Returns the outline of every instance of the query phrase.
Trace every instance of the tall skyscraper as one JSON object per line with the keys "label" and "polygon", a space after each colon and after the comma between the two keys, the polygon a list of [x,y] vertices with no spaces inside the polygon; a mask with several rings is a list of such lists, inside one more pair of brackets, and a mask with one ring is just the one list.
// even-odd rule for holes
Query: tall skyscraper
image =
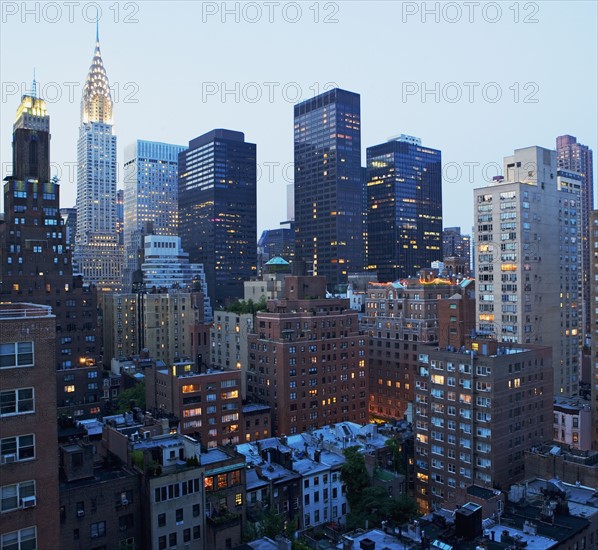
{"label": "tall skyscraper", "polygon": [[97,356],[99,352],[99,335],[96,331],[97,320],[96,293],[94,288],[82,285],[80,279],[73,279],[70,252],[66,238],[66,230],[60,210],[60,186],[57,180],[50,181],[50,120],[44,100],[33,95],[24,95],[18,109],[13,134],[13,175],[7,178],[4,184],[4,223],[0,223],[0,301],[29,302],[51,306],[56,316],[56,332],[60,342],[56,349],[56,368],[70,368]]}
{"label": "tall skyscraper", "polygon": [[257,254],[255,243],[257,236],[256,197],[256,145],[245,141],[244,133],[222,129],[216,129],[190,141],[189,148],[179,154],[179,233],[184,251],[188,251],[190,262],[203,264],[212,306],[216,308],[243,297],[243,282],[256,274]]}
{"label": "tall skyscraper", "polygon": [[415,275],[422,268],[429,267],[432,261],[442,260],[442,184],[441,151],[421,146],[421,139],[402,135],[397,138],[367,149],[367,209],[368,269],[377,272],[379,282],[388,282]]}
{"label": "tall skyscraper", "polygon": [[590,378],[592,410],[592,446],[593,450],[598,450],[598,210],[592,210],[589,217],[590,221],[590,234],[591,266],[590,277],[591,285],[590,290],[591,306],[591,341],[590,370],[591,374]]}
{"label": "tall skyscraper", "polygon": [[579,192],[575,190],[575,179],[557,176],[556,152],[538,146],[515,150],[514,154],[504,159],[504,177],[497,177],[491,185],[474,190],[476,223],[475,232],[476,254],[476,271],[478,283],[477,316],[477,328],[482,333],[491,335],[504,342],[545,344],[552,346],[552,362],[554,374],[554,390],[556,395],[574,395],[578,394],[580,361],[579,348],[582,324],[579,312],[579,279],[578,228],[580,223]]}
{"label": "tall skyscraper", "polygon": [[100,291],[108,291],[117,290],[120,286],[122,262],[122,246],[118,243],[117,224],[117,160],[116,137],[113,132],[113,104],[107,76],[104,68],[100,50],[99,38],[96,34],[96,44],[93,58],[83,90],[81,105],[81,124],[79,130],[77,153],[78,166],[77,179],[77,226],[75,250],[73,256],[78,272],[82,274],[85,282],[95,284]]}
{"label": "tall skyscraper", "polygon": [[305,262],[314,275],[326,276],[328,286],[346,282],[348,273],[361,271],[363,266],[363,240],[361,142],[360,119],[360,94],[338,89],[334,89],[294,106],[295,218],[296,260]]}
{"label": "tall skyscraper", "polygon": [[569,135],[558,136],[556,141],[557,153],[557,161],[559,169],[577,172],[581,177],[582,186],[581,191],[581,214],[580,233],[579,237],[581,241],[581,263],[582,267],[581,276],[581,286],[584,335],[591,335],[591,304],[590,299],[591,283],[589,279],[591,257],[590,242],[590,215],[594,207],[593,164],[593,152],[588,146],[578,143],[576,137]]}
{"label": "tall skyscraper", "polygon": [[124,178],[124,250],[123,287],[126,292],[131,289],[133,273],[141,268],[143,261],[143,236],[150,234],[169,236],[178,236],[178,155],[186,147],[177,145],[142,140],[138,140],[125,149]]}

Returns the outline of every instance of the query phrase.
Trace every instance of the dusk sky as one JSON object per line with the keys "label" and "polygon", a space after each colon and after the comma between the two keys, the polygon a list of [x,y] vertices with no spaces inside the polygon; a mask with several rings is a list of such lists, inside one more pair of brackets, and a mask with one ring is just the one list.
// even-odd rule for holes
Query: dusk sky
{"label": "dusk sky", "polygon": [[99,29],[103,61],[113,89],[115,132],[118,138],[119,189],[122,185],[123,148],[137,138],[181,144],[216,127],[243,131],[247,140],[258,144],[258,231],[276,227],[286,218],[286,188],[293,175],[293,104],[335,86],[361,94],[362,159],[365,166],[366,148],[402,133],[420,137],[424,145],[442,150],[444,226],[460,225],[469,233],[473,219],[473,188],[482,186],[499,172],[503,157],[518,148],[534,145],[555,148],[556,135],[571,134],[594,150],[596,167],[598,147],[597,80],[597,1],[478,2],[377,2],[371,1],[311,2],[100,2],[3,2],[0,32],[2,99],[0,107],[0,157],[2,178],[11,173],[12,122],[22,93],[29,91],[35,66],[39,95],[46,99],[51,122],[51,170],[61,178],[61,206],[74,206],[76,194],[75,162],[82,86],[94,53],[96,6],[101,6]]}

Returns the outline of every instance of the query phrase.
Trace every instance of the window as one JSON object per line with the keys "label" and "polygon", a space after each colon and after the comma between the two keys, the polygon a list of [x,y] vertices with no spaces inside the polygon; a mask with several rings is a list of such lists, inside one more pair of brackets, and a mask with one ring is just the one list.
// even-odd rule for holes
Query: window
{"label": "window", "polygon": [[199,539],[200,537],[200,525],[197,525],[193,527],[193,539]]}
{"label": "window", "polygon": [[100,521],[102,522],[92,523],[90,527],[90,536],[93,538],[101,537],[106,535],[106,522],[104,521]]}
{"label": "window", "polygon": [[159,550],[165,550],[166,548],[166,536],[160,536],[158,540],[158,546]]}
{"label": "window", "polygon": [[198,504],[194,504],[192,509],[192,513],[193,517],[198,517],[200,514],[200,505]]}
{"label": "window", "polygon": [[1,535],[1,541],[0,548],[3,550],[35,550],[37,547],[37,541],[36,526],[26,528]]}
{"label": "window", "polygon": [[20,388],[22,389],[17,389],[2,391],[0,393],[0,416],[4,416],[34,412],[34,392],[33,388]]}
{"label": "window", "polygon": [[189,529],[185,529],[183,532],[183,542],[185,543],[190,542],[191,538],[191,530]]}
{"label": "window", "polygon": [[184,519],[183,509],[181,507],[180,509],[176,509],[175,516],[177,525],[182,524]]}
{"label": "window", "polygon": [[0,368],[9,368],[33,366],[33,342],[18,342],[16,343],[4,343],[0,344]]}
{"label": "window", "polygon": [[64,388],[64,392],[67,393],[71,393],[75,392],[75,385],[65,385]]}
{"label": "window", "polygon": [[3,464],[14,461],[21,461],[35,458],[35,451],[34,434],[27,434],[29,435],[24,435],[6,438],[0,440],[0,464]]}
{"label": "window", "polygon": [[236,493],[235,498],[235,506],[242,506],[243,502],[243,497],[242,493]]}
{"label": "window", "polygon": [[169,534],[169,546],[171,547],[175,547],[177,544],[177,533],[175,532]]}
{"label": "window", "polygon": [[31,480],[12,485],[8,485],[1,487],[0,502],[0,512],[5,512],[23,507],[28,507],[35,504],[35,481]]}
{"label": "window", "polygon": [[162,513],[158,515],[158,527],[164,527],[166,524],[166,514],[164,513]]}

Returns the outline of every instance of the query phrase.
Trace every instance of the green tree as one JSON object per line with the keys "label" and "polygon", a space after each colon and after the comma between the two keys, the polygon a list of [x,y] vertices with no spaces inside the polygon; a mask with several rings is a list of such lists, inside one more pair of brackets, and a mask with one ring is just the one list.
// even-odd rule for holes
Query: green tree
{"label": "green tree", "polygon": [[391,452],[392,456],[393,463],[393,467],[395,471],[401,474],[406,474],[404,463],[404,456],[402,450],[401,444],[396,438],[390,438],[385,441],[385,446],[389,448]]}
{"label": "green tree", "polygon": [[260,517],[257,528],[260,537],[266,536],[272,539],[283,532],[285,519],[283,514],[278,514],[273,510],[269,510],[260,514]]}
{"label": "green tree", "polygon": [[130,410],[130,404],[131,400],[135,400],[135,406],[139,407],[143,410],[145,410],[145,382],[138,382],[132,387],[121,392],[118,396],[116,402],[116,410],[115,414],[118,414],[126,412]]}
{"label": "green tree", "polygon": [[369,477],[366,469],[364,456],[359,451],[359,446],[352,446],[343,451],[346,460],[341,469],[341,478],[347,488],[347,499],[351,508],[355,508],[361,497],[362,492],[369,484]]}
{"label": "green tree", "polygon": [[258,302],[254,302],[252,299],[246,300],[238,300],[229,305],[226,309],[226,311],[238,314],[254,314],[260,311],[264,311],[267,309],[265,297],[262,297]]}

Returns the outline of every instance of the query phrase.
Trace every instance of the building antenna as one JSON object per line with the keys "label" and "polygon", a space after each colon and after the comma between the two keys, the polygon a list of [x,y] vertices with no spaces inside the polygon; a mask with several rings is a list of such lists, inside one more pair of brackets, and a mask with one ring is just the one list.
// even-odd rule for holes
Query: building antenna
{"label": "building antenna", "polygon": [[37,84],[35,74],[35,66],[33,69],[32,94],[33,99],[34,98],[37,98]]}

